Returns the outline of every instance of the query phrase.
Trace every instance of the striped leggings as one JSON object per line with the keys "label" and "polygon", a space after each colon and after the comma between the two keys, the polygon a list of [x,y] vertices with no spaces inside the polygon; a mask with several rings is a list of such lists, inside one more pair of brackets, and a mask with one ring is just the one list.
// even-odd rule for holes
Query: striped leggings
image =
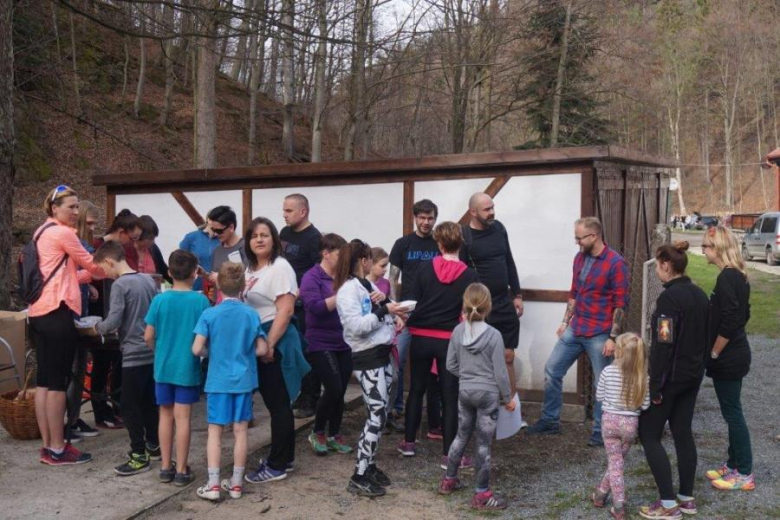
{"label": "striped leggings", "polygon": [[358,440],[356,470],[358,475],[363,475],[369,466],[374,464],[379,440],[387,418],[388,405],[393,386],[394,370],[392,363],[389,363],[383,367],[366,370],[356,370],[354,373],[360,384],[368,415],[366,422]]}

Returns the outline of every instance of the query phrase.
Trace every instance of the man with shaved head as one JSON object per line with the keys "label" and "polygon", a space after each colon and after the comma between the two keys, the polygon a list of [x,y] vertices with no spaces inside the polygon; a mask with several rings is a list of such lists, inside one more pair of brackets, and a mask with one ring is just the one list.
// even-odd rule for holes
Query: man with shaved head
{"label": "man with shaved head", "polygon": [[[319,246],[321,233],[309,220],[309,202],[306,196],[299,193],[294,193],[285,197],[283,204],[283,216],[286,226],[282,228],[279,234],[282,245],[282,256],[291,264],[296,275],[299,288],[304,274],[320,261],[320,250]],[[293,405],[295,418],[305,418],[313,416],[320,394],[320,382],[313,370],[304,377],[300,394]],[[301,300],[297,298],[294,310],[302,340],[305,332],[305,314]]]}
{"label": "man with shaved head", "polygon": [[506,229],[495,217],[495,211],[493,199],[485,193],[479,192],[472,195],[469,200],[469,223],[462,225],[465,244],[461,251],[461,259],[477,271],[481,282],[489,288],[492,298],[492,310],[486,322],[500,331],[504,342],[505,358],[512,388],[513,396],[515,391],[514,352],[518,345],[520,325],[519,318],[523,314],[524,306],[517,270],[512,254]]}

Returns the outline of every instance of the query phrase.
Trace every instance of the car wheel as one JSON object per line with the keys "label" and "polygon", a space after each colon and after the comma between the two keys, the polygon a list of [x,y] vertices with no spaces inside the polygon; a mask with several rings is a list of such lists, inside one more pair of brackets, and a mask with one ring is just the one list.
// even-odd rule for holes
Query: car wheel
{"label": "car wheel", "polygon": [[749,254],[747,247],[744,243],[742,246],[742,255],[744,260],[748,261],[752,260],[752,258]]}
{"label": "car wheel", "polygon": [[771,247],[767,247],[766,251],[766,255],[767,263],[770,266],[777,266],[778,262],[775,258]]}

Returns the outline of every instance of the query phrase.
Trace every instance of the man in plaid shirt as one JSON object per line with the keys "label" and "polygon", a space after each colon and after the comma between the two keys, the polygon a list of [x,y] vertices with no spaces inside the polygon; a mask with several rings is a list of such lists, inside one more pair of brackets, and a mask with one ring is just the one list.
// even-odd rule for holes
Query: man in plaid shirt
{"label": "man in plaid shirt", "polygon": [[[602,225],[596,217],[586,217],[575,221],[575,240],[582,250],[574,259],[572,285],[564,319],[557,331],[558,341],[545,367],[545,395],[541,419],[527,430],[528,434],[560,434],[560,412],[562,404],[562,381],[565,374],[583,352],[588,354],[593,370],[594,382],[598,381],[602,369],[611,363],[615,347],[615,339],[622,331],[622,323],[628,303],[628,270],[624,259],[604,243],[602,235]],[[588,442],[588,446],[602,446],[601,423],[601,404],[597,401],[594,406],[594,423],[591,437]]]}

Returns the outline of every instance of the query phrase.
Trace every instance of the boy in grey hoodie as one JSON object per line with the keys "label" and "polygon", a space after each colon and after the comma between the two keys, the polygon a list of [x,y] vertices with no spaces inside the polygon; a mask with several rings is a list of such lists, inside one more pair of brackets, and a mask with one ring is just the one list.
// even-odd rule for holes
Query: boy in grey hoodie
{"label": "boy in grey hoodie", "polygon": [[501,333],[484,321],[491,309],[491,294],[484,284],[474,283],[467,288],[463,300],[463,312],[465,319],[454,329],[449,344],[446,367],[449,372],[459,378],[459,404],[458,431],[448,453],[448,467],[439,487],[439,493],[447,495],[462,487],[457,477],[458,468],[467,444],[476,426],[476,454],[474,467],[476,472],[476,490],[472,502],[472,508],[497,510],[507,508],[506,501],[493,495],[489,488],[490,454],[492,440],[495,435],[499,404],[503,404],[510,411],[514,410],[513,393],[504,357],[504,346]]}
{"label": "boy in grey hoodie", "polygon": [[122,409],[131,444],[128,462],[114,468],[119,476],[129,476],[150,470],[150,458],[160,459],[158,432],[159,415],[155,399],[154,370],[154,353],[144,341],[145,318],[152,300],[158,291],[153,277],[135,271],[127,264],[123,247],[118,242],[110,241],[105,243],[95,252],[94,261],[103,268],[108,277],[115,279],[111,291],[109,313],[103,321],[96,323],[95,330],[103,335],[118,329],[122,356]]}

